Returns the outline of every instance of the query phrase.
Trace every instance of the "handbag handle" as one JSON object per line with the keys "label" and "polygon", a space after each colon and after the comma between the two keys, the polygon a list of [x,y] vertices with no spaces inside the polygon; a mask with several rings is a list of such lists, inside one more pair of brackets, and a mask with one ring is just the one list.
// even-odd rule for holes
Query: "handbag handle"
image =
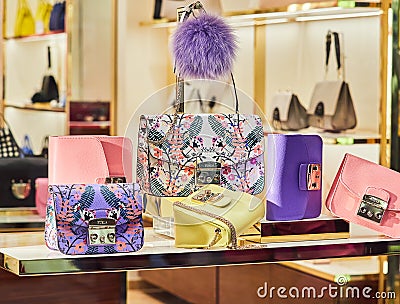
{"label": "handbag handle", "polygon": [[[176,90],[175,113],[180,114],[184,113],[184,82],[183,78],[178,75],[176,75]],[[185,22],[192,14],[195,18],[194,10],[199,10],[206,14],[206,10],[199,0],[189,5],[184,8],[180,13],[178,17],[178,22],[181,23]],[[239,115],[239,102],[234,78],[233,73],[230,73],[232,81],[232,85],[234,90],[235,104],[235,113]],[[176,65],[174,65],[174,73],[176,74]]]}
{"label": "handbag handle", "polygon": [[51,50],[50,46],[47,46],[47,52],[48,66],[49,71],[51,68]]}
{"label": "handbag handle", "polygon": [[337,64],[337,68],[338,76],[340,76],[342,67],[341,52],[340,40],[338,32],[333,32],[329,30],[326,36],[326,48],[325,69],[325,75],[327,75],[331,48],[332,40],[332,35],[333,37],[334,44],[335,50],[335,56]]}

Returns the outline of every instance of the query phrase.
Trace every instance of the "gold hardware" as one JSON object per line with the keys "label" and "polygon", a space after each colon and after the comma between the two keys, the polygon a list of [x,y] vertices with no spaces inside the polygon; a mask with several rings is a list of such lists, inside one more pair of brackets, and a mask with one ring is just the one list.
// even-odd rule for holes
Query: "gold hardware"
{"label": "gold hardware", "polygon": [[213,193],[210,189],[206,189],[206,190],[201,191],[192,197],[192,200],[203,203],[208,202],[214,203],[222,199],[225,196],[221,193]]}
{"label": "gold hardware", "polygon": [[20,180],[18,183],[13,180],[11,182],[12,184],[11,189],[13,194],[15,198],[22,200],[27,198],[30,194],[31,190],[31,181],[29,178],[27,182],[23,182],[23,180]]}

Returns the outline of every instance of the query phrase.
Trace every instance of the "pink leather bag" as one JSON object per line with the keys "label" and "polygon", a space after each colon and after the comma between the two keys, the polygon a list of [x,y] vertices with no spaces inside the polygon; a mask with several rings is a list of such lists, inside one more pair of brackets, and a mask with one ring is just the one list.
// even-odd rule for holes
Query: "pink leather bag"
{"label": "pink leather bag", "polygon": [[46,207],[48,196],[48,178],[36,178],[35,181],[35,190],[36,188],[35,197],[35,204],[37,213],[43,218],[45,218],[46,214]]}
{"label": "pink leather bag", "polygon": [[391,237],[396,238],[400,237],[400,173],[366,160],[350,154],[346,154],[332,185],[326,201],[326,207],[335,215],[351,222],[374,230]]}
{"label": "pink leather bag", "polygon": [[129,138],[117,136],[94,136],[87,135],[83,136],[51,136],[49,139],[49,184],[95,183],[104,183],[106,177],[125,177],[128,183],[132,182],[132,144]]}

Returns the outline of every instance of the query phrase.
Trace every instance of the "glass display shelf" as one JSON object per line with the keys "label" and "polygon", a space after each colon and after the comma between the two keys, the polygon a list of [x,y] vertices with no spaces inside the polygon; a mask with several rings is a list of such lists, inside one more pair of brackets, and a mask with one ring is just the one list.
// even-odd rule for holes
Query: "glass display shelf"
{"label": "glass display shelf", "polygon": [[[296,5],[287,7],[275,8],[260,10],[260,9],[243,11],[228,12],[221,14],[226,18],[227,22],[237,25],[249,26],[254,25],[261,25],[277,23],[292,22],[301,22],[321,20],[327,20],[349,18],[355,18],[372,16],[376,16],[382,14],[382,11],[378,3],[356,2],[353,7],[346,7],[338,6],[337,1],[329,1],[331,2],[312,3],[314,4],[308,3],[307,6],[301,5]],[[144,21],[139,24],[142,26],[150,26],[156,28],[167,28],[176,26],[176,21],[165,19],[157,19],[150,21]]]}
{"label": "glass display shelf", "polygon": [[26,110],[41,111],[60,112],[65,112],[65,107],[54,107],[49,104],[51,103],[38,103],[32,104],[28,103],[24,104],[24,103],[13,102],[9,102],[5,101],[5,107],[10,107],[18,109]]}
{"label": "glass display shelf", "polygon": [[[78,273],[84,273],[171,268],[199,267],[205,266],[251,264],[342,257],[365,256],[400,254],[400,239],[395,239],[379,236],[361,236],[342,239],[262,244],[235,250],[222,248],[214,249],[191,249],[175,248],[173,239],[155,234],[152,228],[145,228],[145,239],[143,248],[139,252],[129,253],[122,253],[106,255],[66,255],[49,249],[43,244],[17,247],[5,246],[3,237],[0,242],[0,266],[4,269],[20,276]],[[23,234],[11,233],[7,236],[15,241]]]}
{"label": "glass display shelf", "polygon": [[[11,232],[34,231],[42,231],[44,228],[44,218],[40,217],[36,211],[36,208],[33,207],[29,208],[22,207],[20,208],[0,208],[0,232]],[[2,245],[0,240],[0,246]]]}
{"label": "glass display shelf", "polygon": [[27,36],[15,37],[4,37],[4,39],[7,43],[7,41],[24,42],[30,42],[47,41],[57,39],[64,39],[68,36],[67,35],[65,31],[51,31],[51,32],[40,34],[35,34]]}

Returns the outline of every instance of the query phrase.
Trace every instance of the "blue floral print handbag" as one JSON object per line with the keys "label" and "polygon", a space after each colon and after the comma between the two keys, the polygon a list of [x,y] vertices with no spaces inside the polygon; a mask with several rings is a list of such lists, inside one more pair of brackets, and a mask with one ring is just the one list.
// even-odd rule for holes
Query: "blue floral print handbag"
{"label": "blue floral print handbag", "polygon": [[138,139],[137,164],[137,179],[145,193],[158,197],[169,196],[175,196],[182,197],[187,196],[201,187],[208,184],[216,184],[230,190],[244,192],[255,195],[262,192],[265,184],[264,159],[264,138],[262,121],[259,116],[252,114],[240,114],[235,86],[233,86],[235,95],[235,113],[227,114],[195,114],[179,113],[176,105],[176,112],[172,114],[152,115],[142,115],[140,119]]}
{"label": "blue floral print handbag", "polygon": [[72,255],[81,254],[95,254],[125,252],[132,252],[140,250],[143,245],[143,238],[144,234],[142,218],[142,201],[138,184],[126,183],[112,183],[108,184],[85,184],[49,185],[50,201],[54,209],[48,208],[48,212],[53,212],[55,226],[52,230],[56,238],[56,249],[63,253]]}

